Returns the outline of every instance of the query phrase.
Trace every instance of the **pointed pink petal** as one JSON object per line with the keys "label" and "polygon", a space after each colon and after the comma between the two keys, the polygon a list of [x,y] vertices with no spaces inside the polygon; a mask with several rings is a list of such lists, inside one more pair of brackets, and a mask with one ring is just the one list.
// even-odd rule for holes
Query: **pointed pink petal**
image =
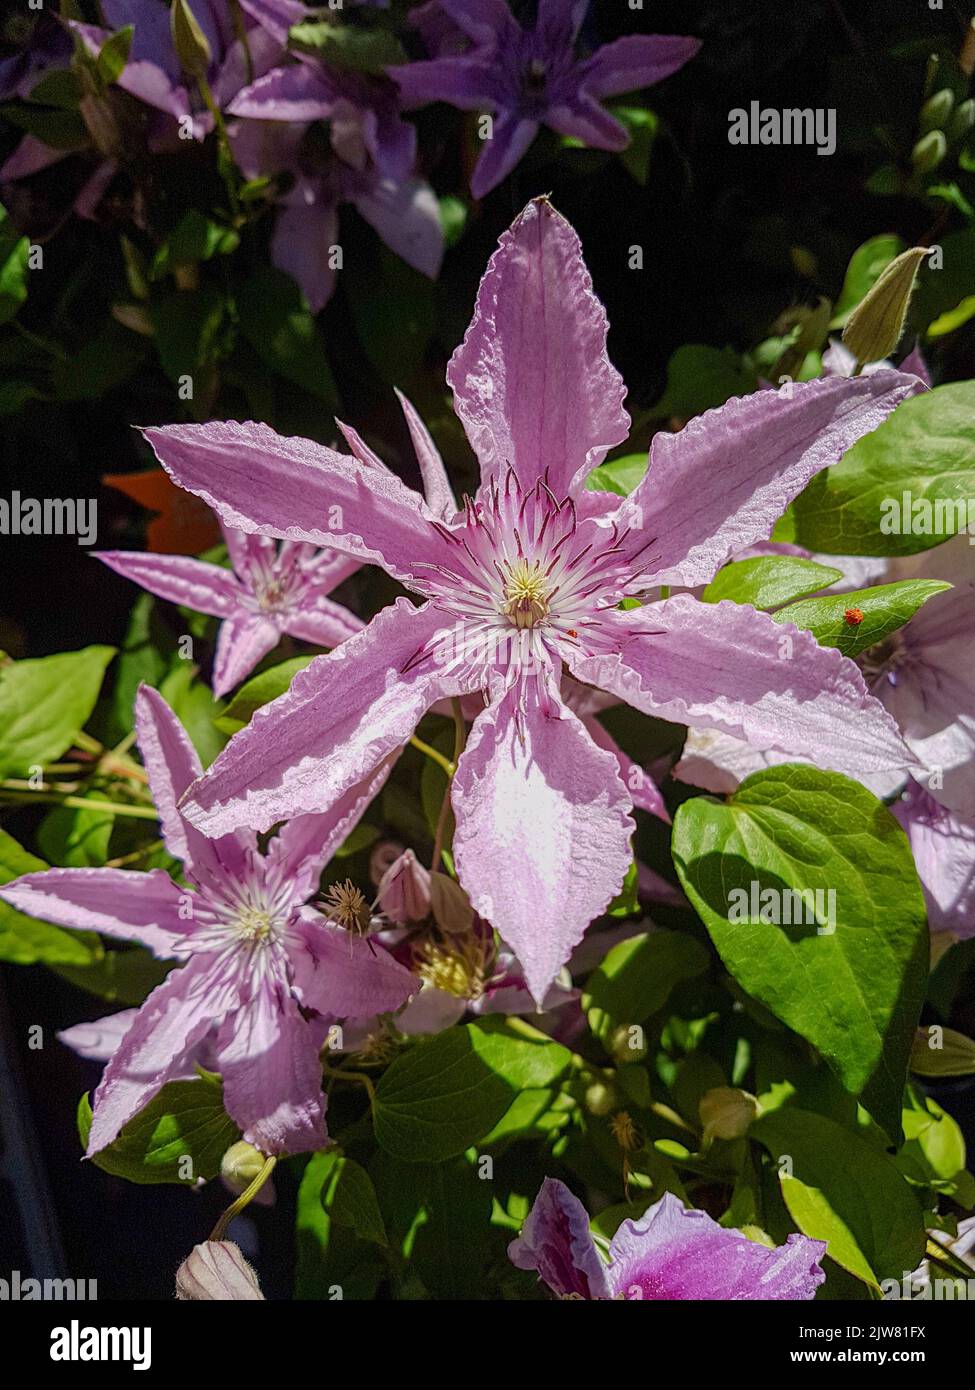
{"label": "pointed pink petal", "polygon": [[583,724],[595,744],[609,752],[616,758],[621,776],[630,794],[633,805],[669,823],[671,819],[659,789],[652,777],[623,751],[606,729],[595,716],[583,717]]}
{"label": "pointed pink petal", "polygon": [[646,714],[697,727],[712,728],[743,738],[760,750],[775,748],[811,759],[819,765],[849,774],[912,766],[913,760],[892,719],[868,690],[856,665],[837,650],[820,646],[811,633],[774,622],[769,615],[727,600],[714,604],[701,603],[687,594],[625,613],[613,611],[611,621],[621,640],[619,654],[583,658],[572,663],[575,677],[607,689]]}
{"label": "pointed pink petal", "polygon": [[666,1193],[640,1219],[623,1221],[612,1241],[610,1275],[614,1296],[626,1299],[661,1300],[810,1300],[826,1276],[819,1263],[826,1251],[826,1244],[793,1233],[784,1245],[773,1249],[752,1241],[738,1231],[722,1228],[703,1210],[686,1208],[673,1193]]}
{"label": "pointed pink petal", "polygon": [[307,122],[329,118],[333,113],[338,93],[324,78],[320,68],[308,63],[300,62],[271,70],[238,93],[227,108],[228,114],[252,119],[297,122]]}
{"label": "pointed pink petal", "polygon": [[230,570],[185,556],[137,552],[97,551],[92,554],[116,572],[138,584],[152,594],[208,615],[224,617],[236,611],[243,593],[240,583]]}
{"label": "pointed pink petal", "polygon": [[893,370],[854,379],[826,378],[804,383],[788,383],[778,391],[766,390],[733,400],[692,420],[677,434],[658,432],[653,438],[648,474],[619,510],[620,523],[635,527],[628,540],[631,554],[643,553],[641,567],[653,583],[693,586],[709,581],[731,554],[769,535],[788,504],[821,469],[837,461],[857,439],[877,428],[898,404],[921,389],[917,379]]}
{"label": "pointed pink petal", "polygon": [[455,395],[455,407],[481,465],[482,481],[502,477],[510,462],[523,485],[530,488],[542,475],[560,499],[628,433],[629,418],[622,406],[625,387],[606,355],[607,319],[602,306],[595,297],[576,233],[545,199],[531,202],[501,239],[479,288],[476,313],[464,340],[451,359],[446,375]]}
{"label": "pointed pink petal", "polygon": [[611,97],[655,84],[678,70],[695,56],[702,45],[698,39],[677,35],[628,35],[602,46],[583,65],[579,83],[586,92],[597,98]]}
{"label": "pointed pink petal", "polygon": [[220,840],[209,840],[184,819],[178,808],[178,802],[187,789],[200,775],[202,770],[198,756],[177,716],[159,692],[142,683],[137,694],[135,705],[135,722],[138,744],[148,774],[150,787],[167,849],[176,858],[182,861],[188,873],[196,880],[215,886],[221,885],[227,876],[239,873],[245,862],[245,845],[233,833]]}
{"label": "pointed pink petal", "polygon": [[438,276],[444,253],[444,239],[437,198],[429,184],[419,179],[396,180],[384,178],[355,196],[355,206],[363,218],[372,226],[388,247],[410,266],[433,280]]}
{"label": "pointed pink petal", "polygon": [[285,615],[284,631],[302,640],[326,648],[334,648],[363,629],[365,625],[362,620],[343,606],[324,597],[317,597],[314,602]]}
{"label": "pointed pink petal", "polygon": [[410,739],[417,723],[435,700],[456,692],[431,659],[409,665],[442,628],[443,618],[430,608],[417,609],[402,598],[376,616],[364,630],[296,674],[288,693],[257,711],[248,727],[237,734],[194,788],[182,809],[199,827],[217,835],[241,825],[263,829],[282,819],[328,808]]}
{"label": "pointed pink petal", "polygon": [[195,954],[185,967],[174,970],[149,996],[108,1063],[93,1098],[93,1119],[87,1150],[88,1157],[111,1144],[125,1124],[168,1082],[182,1072],[187,1056],[237,1003],[237,993],[231,978],[217,974],[216,957]]}
{"label": "pointed pink petal", "polygon": [[414,448],[423,481],[426,504],[434,515],[443,519],[449,519],[456,515],[458,509],[442,458],[426,426],[408,398],[397,388],[396,393],[403,411]]}
{"label": "pointed pink petal", "polygon": [[295,985],[304,1006],[324,1015],[337,1018],[353,1018],[394,1011],[420,989],[420,982],[381,946],[325,923],[319,913],[306,908],[292,941],[290,956]]}
{"label": "pointed pink petal", "polygon": [[225,619],[221,625],[218,637],[213,672],[213,692],[218,698],[224,696],[245,678],[262,659],[277,646],[281,633],[275,623],[245,609]]}
{"label": "pointed pink petal", "polygon": [[360,560],[378,564],[409,585],[417,561],[446,561],[453,549],[432,524],[435,519],[420,497],[388,470],[367,466],[355,459],[306,440],[282,436],[262,424],[227,422],[148,429],[144,432],[162,464],[179,485],[203,498],[224,521],[243,530],[330,546]]}
{"label": "pointed pink petal", "polygon": [[326,1104],[321,1085],[321,1068],[315,1036],[301,1013],[289,987],[274,979],[263,982],[250,1000],[224,1019],[217,1039],[217,1059],[222,1078],[225,1109],[242,1130],[244,1139],[268,1154],[297,1153],[323,1148],[327,1140],[324,1117]]}
{"label": "pointed pink petal", "polygon": [[20,877],[0,887],[0,898],[22,912],[60,926],[97,932],[115,938],[138,941],[163,960],[183,952],[186,941],[186,925],[178,915],[183,891],[162,868],[145,872],[103,868],[54,868]]}
{"label": "pointed pink petal", "polygon": [[545,1178],[524,1224],[520,1236],[508,1245],[508,1256],[517,1268],[536,1271],[545,1284],[560,1297],[575,1296],[588,1300],[612,1298],[607,1266],[600,1256],[590,1231],[588,1215],[579,1199],[558,1179]]}
{"label": "pointed pink petal", "polygon": [[962,939],[975,935],[975,822],[957,817],[920,786],[912,782],[904,798],[891,809],[908,836],[927,906],[929,927],[932,932],[949,931]]}
{"label": "pointed pink petal", "polygon": [[546,717],[534,701],[527,713],[518,709],[518,691],[513,691],[478,716],[453,781],[452,800],[456,822],[453,849],[460,879],[478,913],[493,925],[518,955],[533,996],[540,1005],[548,988],[593,919],[603,911],[621,885],[632,858],[628,842],[634,827],[629,815],[630,799],[619,776],[616,758],[596,747],[576,716],[552,694],[555,717]]}

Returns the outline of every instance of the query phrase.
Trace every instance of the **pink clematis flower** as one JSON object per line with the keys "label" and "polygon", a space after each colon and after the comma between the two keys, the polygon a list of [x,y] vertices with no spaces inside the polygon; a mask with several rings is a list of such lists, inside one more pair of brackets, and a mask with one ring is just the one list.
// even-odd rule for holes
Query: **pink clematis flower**
{"label": "pink clematis flower", "polygon": [[328,549],[287,541],[278,548],[273,540],[223,527],[233,570],[184,556],[114,551],[92,552],[108,566],[154,595],[221,619],[213,673],[213,692],[221,697],[243,679],[286,633],[319,646],[334,647],[362,629],[364,623],[343,606],[331,601],[326,595],[359,567],[357,562]]}
{"label": "pink clematis flower", "polygon": [[819,1264],[827,1244],[793,1233],[782,1247],[770,1248],[752,1241],[738,1231],[722,1228],[703,1210],[686,1208],[674,1194],[667,1193],[637,1220],[624,1220],[609,1246],[609,1263],[605,1263],[590,1232],[588,1216],[581,1202],[557,1179],[545,1178],[519,1237],[508,1246],[509,1257],[519,1269],[534,1270],[555,1294],[562,1299],[649,1301],[704,1300],[746,1300],[779,1301],[812,1299],[826,1275]]}
{"label": "pink clematis flower", "polygon": [[327,815],[292,820],[260,855],[254,835],[234,832],[207,840],[178,812],[177,801],[200,771],[199,761],[175,715],[157,692],[143,685],[136,701],[136,728],[168,851],[183,862],[191,890],[178,884],[163,871],[58,868],[22,876],[0,889],[3,900],[21,911],[58,924],[141,942],[158,956],[182,962],[148,997],[132,1021],[115,1020],[116,1044],[108,1032],[96,1042],[113,1050],[95,1094],[88,1155],[103,1150],[167,1082],[187,1073],[204,1043],[222,1077],[224,1105],[248,1141],[267,1153],[293,1153],[321,1148],[326,1142],[319,1048],[322,1037],[307,1015],[329,1018],[396,1010],[419,986],[407,970],[363,939],[330,925],[303,904],[317,886],[321,869],[385,779],[386,768],[364,788],[355,789]]}
{"label": "pink clematis flower", "polygon": [[212,835],[330,806],[410,737],[417,722],[438,700],[480,692],[484,702],[453,780],[454,860],[471,903],[516,952],[538,1003],[589,923],[619,890],[630,861],[631,798],[613,751],[597,746],[560,691],[563,670],[652,716],[736,733],[762,748],[775,747],[865,771],[910,764],[911,756],[852,661],[760,613],[733,603],[703,604],[688,593],[625,612],[619,602],[658,585],[705,583],[730,554],[763,537],[807,481],[921,386],[898,372],[814,382],[734,401],[691,422],[679,435],[657,434],[646,479],[628,499],[585,490],[588,473],[629,433],[623,383],[606,356],[606,314],[594,296],[575,232],[544,198],[531,202],[501,241],[481,284],[474,321],[447,369],[457,411],[480,461],[482,485],[460,514],[452,513],[442,467],[430,442],[426,503],[346,431],[353,458],[250,422],[180,425],[145,431],[159,458],[178,483],[207,500],[229,526],[333,546],[361,560],[378,563],[425,600],[419,608],[401,597],[356,636],[300,673],[285,696],[258,712],[186,798],[186,815]]}

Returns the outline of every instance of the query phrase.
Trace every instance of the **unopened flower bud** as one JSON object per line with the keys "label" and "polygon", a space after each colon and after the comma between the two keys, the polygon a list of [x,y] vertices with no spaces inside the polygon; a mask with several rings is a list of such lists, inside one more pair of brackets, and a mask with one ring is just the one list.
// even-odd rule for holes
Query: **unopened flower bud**
{"label": "unopened flower bud", "polygon": [[975,126],[975,99],[969,98],[960,104],[954,113],[947,130],[947,135],[949,142],[962,141]]}
{"label": "unopened flower bud", "polygon": [[421,921],[429,915],[431,908],[431,873],[418,862],[412,850],[406,849],[384,873],[378,885],[377,896],[378,905],[387,919],[396,924]]}
{"label": "unopened flower bud", "polygon": [[442,873],[432,873],[430,877],[429,891],[431,911],[439,927],[447,934],[460,935],[469,932],[473,924],[473,909],[466,893],[459,883]]}
{"label": "unopened flower bud", "polygon": [[927,247],[913,247],[902,253],[887,265],[877,280],[851,314],[842,335],[843,342],[861,364],[878,361],[888,357],[896,348],[903,332],[905,320],[919,265],[930,253]]}
{"label": "unopened flower bud", "polygon": [[265,1166],[266,1156],[250,1143],[242,1140],[233,1144],[225,1153],[221,1161],[221,1176],[232,1191],[240,1193],[255,1179]]}
{"label": "unopened flower bud", "polygon": [[922,106],[919,117],[919,129],[922,135],[937,130],[944,130],[954,108],[954,97],[950,89],[943,88],[931,96]]}
{"label": "unopened flower bud", "polygon": [[910,1070],[918,1075],[932,1077],[975,1075],[975,1041],[952,1029],[938,1025],[928,1028],[917,1028],[911,1054]]}
{"label": "unopened flower bud", "polygon": [[614,1087],[602,1081],[597,1081],[588,1086],[585,1093],[585,1103],[586,1109],[592,1116],[604,1116],[611,1113],[619,1105],[619,1097]]}
{"label": "unopened flower bud", "polygon": [[183,71],[198,79],[206,77],[212,58],[211,48],[205,34],[198,23],[186,0],[173,0],[171,12],[171,31],[176,54]]}
{"label": "unopened flower bud", "polygon": [[374,887],[378,888],[387,870],[391,868],[403,854],[406,846],[396,840],[386,839],[379,839],[370,850],[368,870],[370,881]]}
{"label": "unopened flower bud", "polygon": [[255,1272],[235,1243],[227,1241],[206,1241],[195,1246],[176,1274],[176,1298],[181,1301],[265,1301]]}
{"label": "unopened flower bud", "polygon": [[706,1091],[699,1101],[699,1114],[706,1143],[715,1139],[730,1140],[740,1138],[746,1133],[759,1111],[758,1102],[754,1096],[738,1088],[718,1087]]}
{"label": "unopened flower bud", "polygon": [[640,1061],[647,1055],[648,1049],[643,1028],[639,1026],[621,1025],[614,1030],[608,1040],[608,1051],[616,1061],[623,1063]]}
{"label": "unopened flower bud", "polygon": [[914,171],[918,174],[924,174],[934,171],[941,163],[947,152],[947,143],[945,135],[941,130],[933,130],[919,139],[913,148],[911,158]]}

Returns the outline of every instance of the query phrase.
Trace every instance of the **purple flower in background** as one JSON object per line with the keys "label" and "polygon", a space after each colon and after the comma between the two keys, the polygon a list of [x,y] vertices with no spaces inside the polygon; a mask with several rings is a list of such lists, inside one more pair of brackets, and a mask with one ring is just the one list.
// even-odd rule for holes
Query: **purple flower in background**
{"label": "purple flower in background", "polygon": [[319,1055],[320,1035],[306,1016],[346,1017],[398,1009],[417,988],[417,982],[402,966],[361,938],[331,925],[303,904],[317,887],[321,868],[357,821],[389,771],[354,790],[327,815],[292,820],[272,841],[266,855],[259,854],[255,836],[241,832],[208,840],[183,818],[176,803],[200,772],[199,761],[175,715],[157,692],[142,686],[136,700],[136,730],[168,851],[183,862],[190,891],[160,869],[144,872],[104,868],[59,868],[25,875],[0,888],[0,897],[20,911],[62,925],[140,942],[158,956],[182,962],[148,997],[113,1051],[96,1092],[88,1155],[102,1150],[168,1081],[185,1073],[201,1045],[208,1042],[222,1079],[224,1105],[249,1142],[269,1154],[321,1148],[326,1141]]}
{"label": "purple flower in background", "polygon": [[334,647],[363,628],[363,623],[352,613],[326,596],[360,566],[341,553],[287,540],[279,546],[271,539],[223,527],[233,570],[184,556],[115,551],[92,552],[108,566],[154,595],[221,619],[213,673],[213,692],[221,697],[244,678],[277,644],[284,633],[322,647]]}
{"label": "purple flower in background", "polygon": [[[435,279],[443,256],[443,235],[436,196],[428,184],[412,175],[417,143],[414,127],[401,119],[392,84],[356,73],[327,69],[309,60],[273,69],[237,95],[227,110],[237,119],[230,130],[236,160],[247,178],[291,173],[294,183],[282,197],[271,246],[273,264],[295,277],[315,313],[324,306],[334,289],[333,253],[338,243],[338,207],[350,202],[396,254],[419,271]],[[313,122],[328,121],[327,131]]]}
{"label": "purple flower in background", "polygon": [[[822,356],[822,375],[852,377],[857,372],[857,360],[855,356],[840,339],[831,338],[828,347]],[[919,348],[915,347],[900,363],[899,370],[916,376],[927,388],[932,385],[929,371]],[[860,374],[869,374],[890,368],[893,364],[887,359],[865,364],[860,368]]]}
{"label": "purple flower in background", "polygon": [[605,1262],[591,1233],[585,1207],[560,1180],[545,1178],[519,1237],[508,1246],[509,1257],[518,1269],[535,1270],[552,1291],[562,1299],[649,1301],[703,1300],[750,1301],[810,1300],[826,1276],[820,1264],[827,1244],[793,1233],[781,1247],[768,1247],[750,1240],[738,1231],[721,1228],[705,1211],[685,1207],[674,1194],[667,1192],[637,1220],[624,1220],[609,1245],[609,1263]]}
{"label": "purple flower in background", "polygon": [[891,809],[907,834],[926,901],[929,928],[933,932],[948,931],[961,938],[975,936],[975,821],[961,818],[945,808],[924,788],[912,780],[901,799]]}
{"label": "purple flower in background", "polygon": [[463,109],[485,109],[496,116],[471,180],[472,194],[482,198],[515,167],[543,124],[588,146],[611,151],[622,151],[629,143],[628,131],[599,104],[604,99],[657,83],[683,66],[700,48],[698,39],[668,35],[630,35],[605,45],[583,61],[575,59],[575,41],[588,6],[587,0],[540,0],[535,28],[522,30],[504,0],[441,0],[441,9],[473,42],[469,52],[389,68],[407,108],[441,100]]}
{"label": "purple flower in background", "polygon": [[334,546],[385,569],[425,600],[419,608],[401,597],[340,648],[299,673],[287,694],[259,711],[187,797],[186,815],[213,835],[328,807],[409,739],[419,719],[440,700],[479,692],[484,701],[453,779],[454,857],[471,904],[516,952],[538,1002],[587,927],[618,891],[631,861],[632,799],[614,752],[598,746],[560,693],[563,670],[654,717],[736,733],[761,748],[775,747],[864,771],[911,764],[910,754],[853,662],[761,612],[729,602],[705,605],[686,593],[627,612],[619,603],[663,585],[705,583],[732,553],[764,536],[808,480],[882,420],[920,384],[896,372],[800,384],[735,400],[692,421],[680,434],[657,434],[646,479],[628,499],[585,489],[587,475],[628,432],[623,383],[606,356],[606,315],[594,295],[576,234],[544,198],[530,203],[501,240],[480,287],[474,321],[447,369],[456,409],[481,465],[481,488],[460,514],[451,514],[446,478],[429,442],[427,494],[443,500],[426,504],[346,431],[353,458],[250,422],[180,425],[145,431],[159,458],[178,484],[203,497],[233,527]]}

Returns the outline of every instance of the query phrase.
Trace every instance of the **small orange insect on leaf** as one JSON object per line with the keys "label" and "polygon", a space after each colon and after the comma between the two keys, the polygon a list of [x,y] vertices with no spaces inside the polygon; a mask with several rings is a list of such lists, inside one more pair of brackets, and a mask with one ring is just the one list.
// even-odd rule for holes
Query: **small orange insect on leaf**
{"label": "small orange insect on leaf", "polygon": [[845,610],[844,617],[845,622],[849,625],[855,627],[860,625],[864,618],[863,611],[857,607],[852,607]]}

